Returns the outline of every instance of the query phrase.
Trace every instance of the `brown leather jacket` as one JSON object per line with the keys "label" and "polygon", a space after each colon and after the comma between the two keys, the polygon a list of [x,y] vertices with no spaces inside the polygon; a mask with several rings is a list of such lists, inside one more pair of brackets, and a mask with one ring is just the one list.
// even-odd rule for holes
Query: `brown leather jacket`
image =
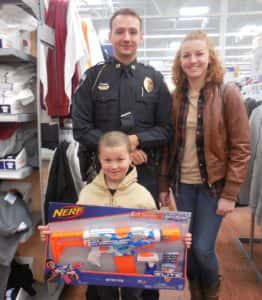
{"label": "brown leather jacket", "polygon": [[[206,165],[208,176],[208,184],[211,185],[220,179],[226,179],[224,188],[220,196],[226,199],[235,201],[239,192],[240,186],[245,178],[250,157],[250,144],[249,127],[247,113],[244,105],[241,100],[241,96],[238,88],[233,84],[227,84],[224,89],[222,101],[221,87],[205,88],[204,93],[204,97],[206,102],[204,110],[204,148]],[[160,168],[160,190],[165,191],[167,187],[167,183],[163,175],[167,175],[169,171],[170,161],[174,156],[174,146],[171,155],[167,155],[167,149]],[[177,128],[178,117],[180,104],[176,99],[175,93],[173,99],[173,107],[174,127]],[[173,139],[176,140],[176,131]],[[172,168],[175,166],[172,163]]]}

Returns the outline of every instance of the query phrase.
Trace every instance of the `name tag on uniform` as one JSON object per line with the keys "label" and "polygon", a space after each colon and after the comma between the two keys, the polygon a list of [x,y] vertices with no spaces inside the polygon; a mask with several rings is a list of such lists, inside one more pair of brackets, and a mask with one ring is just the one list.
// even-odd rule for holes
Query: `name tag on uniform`
{"label": "name tag on uniform", "polygon": [[99,86],[97,87],[99,91],[105,91],[109,90],[110,86],[108,83],[105,83],[101,82],[97,85]]}

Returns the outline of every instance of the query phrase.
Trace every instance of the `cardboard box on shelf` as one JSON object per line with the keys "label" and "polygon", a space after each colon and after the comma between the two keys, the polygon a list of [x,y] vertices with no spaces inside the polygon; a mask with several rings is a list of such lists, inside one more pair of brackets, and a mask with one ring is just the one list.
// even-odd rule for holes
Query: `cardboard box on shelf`
{"label": "cardboard box on shelf", "polygon": [[19,31],[15,29],[11,29],[9,28],[8,30],[2,29],[0,29],[0,48],[12,48],[20,50],[22,49],[22,42],[21,35]]}
{"label": "cardboard box on shelf", "polygon": [[1,159],[1,162],[4,162],[4,169],[9,170],[17,170],[23,167],[27,164],[27,157],[25,149],[23,148],[18,154],[14,155],[9,155],[7,156],[3,159]]}
{"label": "cardboard box on shelf", "polygon": [[22,31],[21,33],[22,39],[23,49],[26,54],[36,57],[37,53],[36,46],[36,31],[29,32],[27,31]]}

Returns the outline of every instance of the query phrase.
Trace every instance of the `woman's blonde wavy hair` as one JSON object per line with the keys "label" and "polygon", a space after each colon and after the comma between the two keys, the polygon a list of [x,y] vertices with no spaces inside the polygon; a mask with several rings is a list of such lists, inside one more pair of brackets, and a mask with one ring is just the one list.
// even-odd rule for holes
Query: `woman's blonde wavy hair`
{"label": "woman's blonde wavy hair", "polygon": [[205,86],[222,85],[223,81],[225,70],[219,59],[214,47],[212,40],[207,36],[207,33],[201,30],[197,30],[192,32],[188,34],[182,42],[179,49],[176,54],[173,65],[172,69],[173,81],[176,87],[176,95],[179,97],[183,97],[183,92],[187,89],[188,85],[187,77],[183,71],[181,65],[181,49],[185,41],[198,40],[205,41],[207,45],[209,52],[209,61],[208,68],[205,81]]}

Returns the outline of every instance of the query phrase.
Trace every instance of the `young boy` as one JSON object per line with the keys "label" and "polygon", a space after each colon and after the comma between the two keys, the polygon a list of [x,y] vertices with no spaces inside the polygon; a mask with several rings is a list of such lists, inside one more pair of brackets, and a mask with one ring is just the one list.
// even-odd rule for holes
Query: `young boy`
{"label": "young boy", "polygon": [[[86,205],[112,206],[116,207],[150,209],[156,209],[155,201],[149,192],[141,185],[137,183],[137,172],[135,167],[131,165],[131,145],[127,135],[121,132],[115,131],[106,133],[100,140],[98,147],[99,159],[101,166],[101,171],[92,182],[84,187],[80,193],[77,204]],[[115,287],[98,286],[96,290],[99,298],[90,300],[119,300],[119,289]],[[121,300],[142,300],[142,289],[134,288],[121,288]],[[45,241],[46,235],[50,233],[48,226],[39,226],[41,239]],[[185,244],[189,247],[191,243],[191,236],[190,234],[185,237]]]}
{"label": "young boy", "polygon": [[131,146],[128,137],[124,133],[116,131],[106,133],[100,140],[98,147],[99,159],[101,166],[101,171],[92,182],[84,187],[80,193],[78,203],[76,204],[89,205],[93,205],[110,206],[131,208],[156,209],[155,202],[149,191],[141,185],[137,183],[137,172],[135,167],[131,165],[131,160],[130,156],[131,150]]}

